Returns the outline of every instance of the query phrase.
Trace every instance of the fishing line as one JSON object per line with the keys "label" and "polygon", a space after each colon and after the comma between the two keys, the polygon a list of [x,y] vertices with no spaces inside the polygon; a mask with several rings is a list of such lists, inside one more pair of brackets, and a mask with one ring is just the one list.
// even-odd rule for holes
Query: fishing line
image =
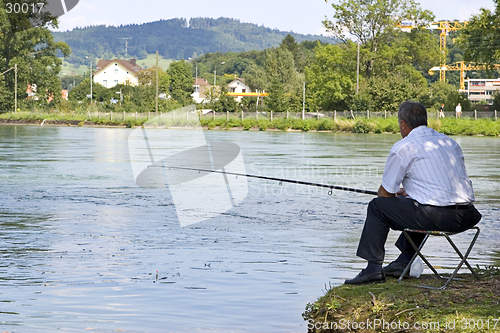
{"label": "fishing line", "polygon": [[205,169],[167,166],[170,169],[174,169],[192,171],[212,173],[218,173],[226,175],[232,175],[238,178],[239,176],[267,180],[278,181],[280,187],[283,182],[303,185],[320,187],[329,189],[328,195],[330,196],[333,194],[333,190],[338,190],[373,195],[377,195],[377,192],[373,191],[352,188],[340,186],[325,184],[309,182],[304,181],[287,179],[271,177],[254,175],[222,171]]}

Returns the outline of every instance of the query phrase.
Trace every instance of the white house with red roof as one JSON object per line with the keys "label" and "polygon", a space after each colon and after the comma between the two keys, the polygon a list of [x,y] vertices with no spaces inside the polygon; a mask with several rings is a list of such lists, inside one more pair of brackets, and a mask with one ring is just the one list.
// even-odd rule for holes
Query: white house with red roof
{"label": "white house with red roof", "polygon": [[193,85],[194,91],[191,95],[193,99],[196,103],[204,103],[206,100],[208,93],[209,88],[210,90],[210,85],[205,79],[201,78],[197,78],[194,83]]}
{"label": "white house with red roof", "polygon": [[132,59],[129,61],[117,59],[112,60],[101,60],[98,62],[96,70],[93,74],[93,81],[102,85],[107,88],[110,88],[120,84],[138,85],[138,79],[137,77],[138,73],[142,68],[136,64],[136,59]]}
{"label": "white house with red roof", "polygon": [[[228,91],[231,93],[250,93],[252,92],[250,87],[246,84],[244,79],[242,78],[236,78],[236,79],[229,83],[228,86]],[[234,98],[239,102],[240,102],[242,98],[241,96]]]}

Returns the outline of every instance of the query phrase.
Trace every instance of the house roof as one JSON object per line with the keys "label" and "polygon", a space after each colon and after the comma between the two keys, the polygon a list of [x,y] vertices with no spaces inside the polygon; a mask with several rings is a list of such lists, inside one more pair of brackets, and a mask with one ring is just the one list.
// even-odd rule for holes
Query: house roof
{"label": "house roof", "polygon": [[238,81],[239,81],[245,85],[248,86],[246,83],[244,78],[236,78],[236,79],[232,81],[227,85],[229,86],[237,82]]}
{"label": "house roof", "polygon": [[197,78],[195,81],[194,85],[203,86],[208,86],[209,84],[206,79],[201,78]]}
{"label": "house roof", "polygon": [[97,65],[96,70],[93,74],[94,75],[95,75],[103,71],[112,64],[116,62],[117,63],[121,65],[130,71],[134,73],[136,73],[143,68],[135,64],[135,58],[131,61],[124,60],[118,59],[114,59],[112,60],[100,60]]}

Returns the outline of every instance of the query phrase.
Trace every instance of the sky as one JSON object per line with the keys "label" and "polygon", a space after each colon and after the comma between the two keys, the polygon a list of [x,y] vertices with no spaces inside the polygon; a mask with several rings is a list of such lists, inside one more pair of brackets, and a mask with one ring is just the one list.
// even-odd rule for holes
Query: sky
{"label": "sky", "polygon": [[[325,32],[322,25],[325,15],[331,18],[333,11],[331,3],[339,0],[328,0],[328,4],[323,0],[256,0],[246,1],[224,0],[116,0],[80,0],[77,6],[71,11],[60,18],[59,31],[64,31],[91,25],[115,25],[138,24],[174,18],[209,17],[213,18],[224,17],[238,19],[243,23],[252,23],[285,31],[291,31],[303,34],[320,34]],[[423,9],[428,9],[434,12],[437,20],[467,20],[473,15],[478,13],[481,7],[494,9],[493,0],[421,0],[420,4]]]}

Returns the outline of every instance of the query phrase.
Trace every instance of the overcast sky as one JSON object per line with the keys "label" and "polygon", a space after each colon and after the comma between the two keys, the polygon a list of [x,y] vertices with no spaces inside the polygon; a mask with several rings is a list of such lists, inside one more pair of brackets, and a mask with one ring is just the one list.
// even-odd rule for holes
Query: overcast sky
{"label": "overcast sky", "polygon": [[[292,31],[304,34],[318,34],[323,32],[322,22],[326,16],[331,17],[334,11],[331,6],[332,0],[327,3],[323,0],[254,0],[246,1],[224,0],[106,0],[80,0],[77,6],[71,11],[60,18],[60,31],[70,30],[76,27],[82,27],[90,25],[115,25],[136,23],[136,24],[174,18],[209,17],[215,18],[222,17],[236,18],[245,23],[253,23],[271,28],[276,28],[283,31]],[[478,13],[481,7],[494,9],[493,0],[420,0],[421,8],[433,10],[437,20],[467,20],[472,15]]]}

